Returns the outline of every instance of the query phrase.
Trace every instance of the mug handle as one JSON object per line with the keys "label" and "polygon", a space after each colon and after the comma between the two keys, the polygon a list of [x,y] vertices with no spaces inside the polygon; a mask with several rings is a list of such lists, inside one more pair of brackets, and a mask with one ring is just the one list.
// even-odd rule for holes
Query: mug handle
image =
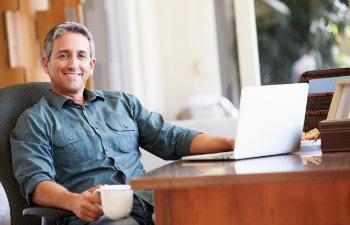
{"label": "mug handle", "polygon": [[[101,194],[101,193],[100,189],[97,189],[93,191],[93,194],[96,195]],[[94,203],[95,205],[99,207],[99,208],[103,210],[102,206],[96,203]]]}

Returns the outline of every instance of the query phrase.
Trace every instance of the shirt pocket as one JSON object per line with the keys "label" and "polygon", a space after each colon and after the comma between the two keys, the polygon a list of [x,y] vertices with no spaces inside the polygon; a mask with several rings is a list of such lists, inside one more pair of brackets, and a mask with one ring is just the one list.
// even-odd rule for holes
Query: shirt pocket
{"label": "shirt pocket", "polygon": [[53,136],[54,154],[55,163],[62,165],[66,165],[73,166],[82,163],[86,161],[90,158],[89,149],[85,144],[84,140],[86,136],[86,132],[80,127],[74,128],[65,128],[61,130],[55,132]]}
{"label": "shirt pocket", "polygon": [[138,149],[138,131],[136,123],[130,118],[126,117],[117,116],[113,116],[106,120],[107,125],[112,131],[113,129],[114,135],[115,134],[118,141],[118,144],[121,150],[127,152],[134,151]]}

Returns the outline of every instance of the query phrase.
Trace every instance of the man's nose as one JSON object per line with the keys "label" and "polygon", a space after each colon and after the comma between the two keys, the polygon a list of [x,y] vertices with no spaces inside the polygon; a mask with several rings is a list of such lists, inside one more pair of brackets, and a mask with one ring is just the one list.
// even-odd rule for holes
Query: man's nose
{"label": "man's nose", "polygon": [[79,67],[79,62],[77,58],[77,57],[74,56],[70,58],[68,63],[68,67],[70,68],[74,68],[74,69]]}

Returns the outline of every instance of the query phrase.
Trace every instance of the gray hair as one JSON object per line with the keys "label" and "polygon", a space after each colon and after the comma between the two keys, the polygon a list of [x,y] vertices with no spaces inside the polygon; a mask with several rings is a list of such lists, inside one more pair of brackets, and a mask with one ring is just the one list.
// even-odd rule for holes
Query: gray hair
{"label": "gray hair", "polygon": [[52,44],[55,39],[64,34],[69,32],[78,33],[83,35],[89,40],[90,46],[90,56],[91,64],[94,58],[95,60],[95,43],[92,35],[88,29],[83,25],[75,22],[64,22],[58,24],[51,29],[47,35],[44,42],[43,54],[45,58],[49,61],[50,61],[50,57],[52,52]]}

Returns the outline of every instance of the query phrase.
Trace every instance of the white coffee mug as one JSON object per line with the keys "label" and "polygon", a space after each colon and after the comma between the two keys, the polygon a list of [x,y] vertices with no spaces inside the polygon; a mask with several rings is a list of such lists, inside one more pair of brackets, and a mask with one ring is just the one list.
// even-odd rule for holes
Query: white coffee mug
{"label": "white coffee mug", "polygon": [[128,216],[131,212],[133,204],[133,191],[130,185],[106,185],[96,190],[92,193],[96,195],[99,193],[101,197],[101,206],[97,204],[103,211],[106,216],[112,220],[116,220]]}

